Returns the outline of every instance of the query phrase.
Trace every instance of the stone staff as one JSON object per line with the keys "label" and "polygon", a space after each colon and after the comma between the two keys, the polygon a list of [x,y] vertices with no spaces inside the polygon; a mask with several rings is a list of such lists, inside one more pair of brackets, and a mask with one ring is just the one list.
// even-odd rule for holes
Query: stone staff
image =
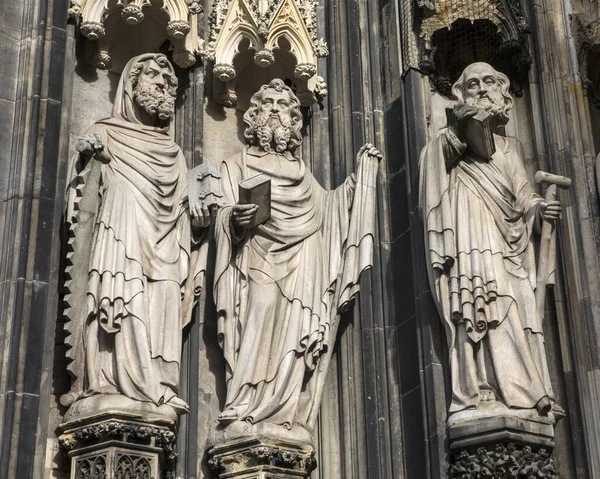
{"label": "stone staff", "polygon": [[[535,293],[536,303],[539,313],[540,329],[544,313],[546,286],[549,274],[549,259],[551,241],[555,226],[553,221],[544,220],[542,227],[539,255],[539,259],[537,279],[537,285]],[[548,184],[545,194],[545,201],[548,203],[556,200],[557,191],[557,187],[564,189],[569,189],[571,185],[571,179],[541,171],[538,171],[535,176],[536,184]]]}

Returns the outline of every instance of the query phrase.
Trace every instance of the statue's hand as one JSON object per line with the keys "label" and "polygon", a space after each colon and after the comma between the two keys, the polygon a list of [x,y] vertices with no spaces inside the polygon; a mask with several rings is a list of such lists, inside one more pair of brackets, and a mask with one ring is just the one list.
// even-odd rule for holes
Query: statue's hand
{"label": "statue's hand", "polygon": [[198,202],[190,209],[190,213],[192,218],[191,224],[193,229],[199,229],[207,227],[211,225],[214,215],[210,212],[214,213],[216,210],[216,208],[210,208],[203,203],[205,202]]}
{"label": "statue's hand", "polygon": [[362,157],[365,153],[369,156],[377,159],[377,161],[381,161],[383,157],[380,151],[369,142],[361,147],[357,155],[357,163],[360,163]]}
{"label": "statue's hand", "polygon": [[464,103],[458,103],[454,105],[451,113],[448,117],[448,127],[461,141],[465,142],[465,128],[467,119],[476,115],[480,111],[477,107],[472,105],[468,105]]}
{"label": "statue's hand", "polygon": [[237,204],[233,206],[233,211],[231,219],[234,227],[239,229],[240,228],[249,228],[258,210],[258,205],[252,204]]}
{"label": "statue's hand", "polygon": [[76,145],[76,148],[79,153],[87,158],[89,158],[95,155],[97,159],[107,164],[110,160],[110,157],[105,153],[100,134],[87,134],[81,137],[80,137]]}
{"label": "statue's hand", "polygon": [[538,217],[541,219],[552,222],[556,221],[559,217],[561,212],[561,206],[560,201],[553,200],[555,201],[545,201],[540,203],[538,211]]}

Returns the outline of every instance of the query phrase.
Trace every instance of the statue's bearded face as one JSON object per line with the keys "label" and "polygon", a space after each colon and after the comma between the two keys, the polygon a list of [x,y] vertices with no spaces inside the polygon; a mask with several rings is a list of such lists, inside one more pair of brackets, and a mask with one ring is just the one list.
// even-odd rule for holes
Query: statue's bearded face
{"label": "statue's bearded face", "polygon": [[152,117],[156,117],[160,120],[164,121],[172,118],[175,110],[175,87],[173,84],[173,76],[169,69],[159,65],[153,60],[149,60],[144,64],[135,84],[133,94],[135,102],[142,108]]}
{"label": "statue's bearded face", "polygon": [[287,150],[292,135],[291,128],[292,119],[291,116],[291,99],[287,90],[278,91],[272,88],[267,88],[263,93],[255,120],[255,131],[260,147],[266,151],[270,151],[273,144],[276,151],[281,153]]}
{"label": "statue's bearded face", "polygon": [[494,69],[488,65],[484,64],[474,64],[466,69],[463,75],[464,80],[463,87],[464,99],[465,103],[475,106],[495,116],[500,115],[505,113],[507,107],[498,78]]}

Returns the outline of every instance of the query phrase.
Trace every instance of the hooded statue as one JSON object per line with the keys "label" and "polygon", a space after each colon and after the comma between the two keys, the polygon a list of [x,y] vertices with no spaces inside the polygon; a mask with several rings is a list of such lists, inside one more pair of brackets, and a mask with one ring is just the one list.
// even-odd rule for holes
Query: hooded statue
{"label": "hooded statue", "polygon": [[118,400],[120,405],[139,402],[168,407],[179,415],[187,411],[187,405],[178,395],[178,388],[182,343],[182,329],[188,324],[202,284],[206,259],[206,245],[192,230],[193,219],[188,207],[186,180],[187,166],[183,153],[170,136],[168,126],[173,113],[177,80],[172,67],[163,54],[144,54],[131,59],[122,73],[111,117],[97,121],[79,143],[80,162],[86,164],[72,183],[69,191],[67,218],[70,223],[72,274],[68,275],[66,300],[71,309],[67,310],[71,366],[74,382],[70,393],[60,399],[66,406],[82,398]]}

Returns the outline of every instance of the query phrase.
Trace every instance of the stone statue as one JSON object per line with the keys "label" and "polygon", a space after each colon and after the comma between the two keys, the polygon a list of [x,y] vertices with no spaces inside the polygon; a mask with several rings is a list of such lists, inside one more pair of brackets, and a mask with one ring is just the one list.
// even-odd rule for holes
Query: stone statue
{"label": "stone statue", "polygon": [[73,265],[68,271],[66,300],[70,307],[67,311],[71,365],[74,380],[71,392],[60,399],[63,405],[72,405],[66,419],[112,408],[153,412],[172,418],[187,411],[187,403],[177,395],[182,345],[182,328],[188,324],[203,281],[206,247],[203,228],[211,221],[200,205],[189,211],[187,198],[186,175],[188,170],[184,156],[169,134],[169,124],[174,114],[177,80],[172,66],[163,54],[145,54],[131,59],[123,71],[116,95],[112,116],[95,123],[77,145],[81,170],[69,188],[67,215],[72,237],[69,257]]}
{"label": "stone statue", "polygon": [[[542,222],[555,222],[560,213],[560,202],[546,201],[536,193],[528,179],[515,141],[497,134],[508,121],[508,112],[513,106],[507,77],[485,63],[474,63],[466,68],[452,90],[459,102],[448,112],[448,125],[423,149],[420,162],[420,206],[423,217],[431,288],[446,330],[450,359],[452,398],[449,411],[449,425],[474,416],[519,415],[523,417],[550,418],[564,413],[555,403],[548,372],[541,326],[541,310],[537,307],[534,290],[536,283],[536,263],[534,253],[533,234]],[[476,153],[486,141],[493,154],[489,158]],[[487,141],[486,137],[486,121],[490,133]]]}
{"label": "stone statue", "polygon": [[[232,423],[269,426],[273,433],[309,443],[315,423],[329,360],[333,348],[340,315],[358,292],[361,272],[371,267],[376,209],[376,176],[381,154],[371,144],[364,145],[358,155],[358,171],[332,192],[323,189],[294,152],[301,143],[302,116],[298,97],[280,80],[276,78],[253,95],[249,110],[244,114],[246,146],[240,155],[223,162],[221,172],[225,205],[216,216],[215,237],[217,246],[214,291],[218,315],[219,340],[225,356],[227,371],[227,399],[219,420],[223,429]],[[255,217],[261,216],[260,205],[240,203],[239,183],[258,175],[271,182],[270,220],[253,227]]]}

